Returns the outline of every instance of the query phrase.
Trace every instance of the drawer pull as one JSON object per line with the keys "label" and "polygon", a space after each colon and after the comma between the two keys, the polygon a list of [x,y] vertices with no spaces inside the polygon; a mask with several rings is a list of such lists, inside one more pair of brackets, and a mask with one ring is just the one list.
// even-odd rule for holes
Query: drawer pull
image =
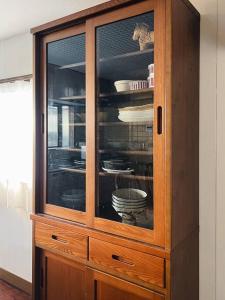
{"label": "drawer pull", "polygon": [[120,256],[113,254],[112,255],[112,259],[128,265],[133,266],[134,266],[134,263],[128,259],[126,258],[124,258]]}
{"label": "drawer pull", "polygon": [[52,235],[51,238],[56,241],[66,244],[68,243],[68,241],[59,237],[56,235]]}

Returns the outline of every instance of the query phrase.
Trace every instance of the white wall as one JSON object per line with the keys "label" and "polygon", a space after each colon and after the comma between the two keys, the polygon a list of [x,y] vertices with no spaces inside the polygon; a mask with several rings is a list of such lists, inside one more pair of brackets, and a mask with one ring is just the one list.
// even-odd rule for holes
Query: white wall
{"label": "white wall", "polygon": [[5,208],[1,207],[0,210],[0,268],[8,271],[26,280],[31,281],[32,269],[32,239],[31,241],[32,231],[31,222],[29,219],[29,214],[25,212],[21,209]]}
{"label": "white wall", "polygon": [[[200,300],[225,300],[225,292],[224,275],[225,269],[225,226],[224,222],[225,204],[225,129],[225,79],[224,71],[225,69],[225,0],[192,0],[192,2],[201,13],[201,49],[200,92]],[[7,41],[0,42],[0,78],[22,75],[31,73],[32,54],[31,45],[31,35],[25,34],[11,39]],[[31,258],[31,252],[20,256],[20,262],[15,263],[15,273],[25,278],[30,279],[29,273],[23,273],[23,264],[28,267],[28,262]],[[24,242],[30,242],[30,233],[26,226],[22,229]],[[10,224],[16,228],[17,221],[13,215],[7,217],[5,223]],[[12,231],[10,238],[16,241],[14,246],[18,244],[17,234]],[[6,270],[9,266],[11,270],[13,265],[5,264]],[[2,225],[3,219],[0,215],[0,228]],[[27,220],[27,225],[31,223]]]}
{"label": "white wall", "polygon": [[32,37],[30,33],[19,35],[9,39],[0,41],[0,79],[13,77],[21,75],[26,75],[32,73]]}
{"label": "white wall", "polygon": [[[29,217],[29,213],[24,212],[22,209],[0,207],[0,268],[4,269],[31,282],[32,274],[32,231],[31,222]],[[29,34],[23,34],[7,40],[0,41],[0,79],[24,75],[32,73],[32,36]]]}

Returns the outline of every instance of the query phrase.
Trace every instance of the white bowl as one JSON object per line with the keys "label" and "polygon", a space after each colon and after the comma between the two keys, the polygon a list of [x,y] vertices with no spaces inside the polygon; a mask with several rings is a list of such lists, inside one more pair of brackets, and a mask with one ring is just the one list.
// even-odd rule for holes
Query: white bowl
{"label": "white bowl", "polygon": [[122,92],[129,91],[130,89],[130,82],[133,82],[130,80],[122,80],[114,82],[114,84],[116,88],[117,92]]}
{"label": "white bowl", "polygon": [[133,209],[140,208],[144,208],[148,205],[147,204],[146,202],[135,205],[130,203],[131,204],[123,203],[119,203],[115,201],[117,200],[112,200],[112,202],[113,206],[117,207],[119,209]]}
{"label": "white bowl", "polygon": [[130,202],[135,201],[133,202],[143,200],[147,197],[147,193],[144,191],[137,189],[129,188],[125,188],[123,189],[119,189],[115,190],[112,194],[112,197],[118,201],[128,201]]}

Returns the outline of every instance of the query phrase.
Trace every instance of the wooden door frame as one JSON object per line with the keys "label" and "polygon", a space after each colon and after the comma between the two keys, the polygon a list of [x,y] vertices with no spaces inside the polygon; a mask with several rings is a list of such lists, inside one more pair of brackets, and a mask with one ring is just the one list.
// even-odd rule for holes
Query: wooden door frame
{"label": "wooden door frame", "polygon": [[[77,211],[70,209],[47,203],[47,137],[47,75],[47,45],[52,42],[60,40],[85,33],[85,44],[86,42],[86,30],[85,23],[77,25],[51,33],[42,37],[40,42],[41,46],[40,65],[40,91],[41,89],[40,98],[40,102],[38,98],[35,100],[39,102],[36,104],[40,106],[39,115],[36,115],[36,117],[39,121],[41,125],[42,121],[42,116],[44,116],[44,131],[42,134],[39,130],[36,135],[36,141],[41,140],[41,150],[36,158],[38,161],[41,169],[40,173],[42,177],[40,186],[41,192],[36,194],[36,197],[40,197],[43,199],[35,199],[41,202],[40,210],[44,213],[54,216],[85,224],[87,220],[89,205],[86,200],[86,212]],[[38,138],[38,134],[42,136]]]}
{"label": "wooden door frame", "polygon": [[[87,65],[88,67],[87,74],[93,74],[87,77],[87,128],[89,131],[90,140],[87,140],[87,157],[87,177],[90,178],[88,186],[87,196],[90,207],[88,218],[88,226],[96,229],[156,245],[164,247],[165,245],[165,153],[165,116],[166,114],[165,107],[165,33],[166,9],[164,1],[147,0],[140,3],[134,4],[90,19],[86,21],[87,35]],[[157,108],[161,105],[163,112],[163,130],[160,137],[157,132],[157,118],[154,118],[154,148],[153,152],[154,166],[154,178],[158,178],[154,182],[154,229],[152,230],[131,226],[113,221],[95,217],[96,174],[96,155],[95,151],[96,147],[95,141],[96,127],[96,122],[95,118],[96,112],[96,92],[95,87],[96,83],[95,38],[95,28],[102,25],[132,17],[155,10],[154,11],[155,48],[155,77],[156,87],[154,91],[154,115],[157,116]]]}

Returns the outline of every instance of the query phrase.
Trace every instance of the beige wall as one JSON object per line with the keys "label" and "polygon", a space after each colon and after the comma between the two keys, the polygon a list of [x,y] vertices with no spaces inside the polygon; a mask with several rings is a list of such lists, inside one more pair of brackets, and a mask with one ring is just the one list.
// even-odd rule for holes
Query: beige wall
{"label": "beige wall", "polygon": [[216,300],[215,296],[216,290],[215,282],[216,276],[216,182],[216,135],[217,125],[216,121],[217,109],[216,100],[217,90],[217,0],[191,0],[201,14],[201,39],[200,62],[200,300]]}
{"label": "beige wall", "polygon": [[[225,78],[224,74],[225,66],[225,0],[190,0],[201,13],[201,48],[200,93],[200,300],[225,300],[225,295],[225,230],[225,153],[225,113]],[[4,52],[0,41],[0,77],[20,75],[22,70],[26,70],[26,74],[31,72],[31,52],[30,45],[31,37],[19,36],[5,46]],[[26,55],[21,54],[21,60],[12,62],[8,51],[15,53],[15,49],[20,49],[18,53],[22,50]],[[7,73],[3,74],[2,63]]]}
{"label": "beige wall", "polygon": [[224,216],[225,212],[225,119],[225,78],[224,74],[225,66],[225,0],[192,0],[191,2],[197,7],[201,14],[201,59],[200,98],[200,300],[225,300],[225,220]]}

